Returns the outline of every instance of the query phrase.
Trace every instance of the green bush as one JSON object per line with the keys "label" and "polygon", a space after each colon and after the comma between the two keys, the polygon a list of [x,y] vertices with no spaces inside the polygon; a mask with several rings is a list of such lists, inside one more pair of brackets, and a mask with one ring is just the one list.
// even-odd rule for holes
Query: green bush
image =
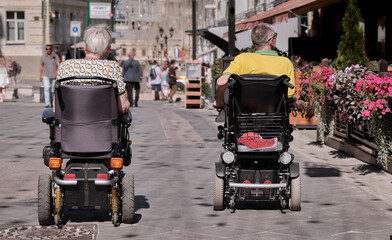
{"label": "green bush", "polygon": [[342,20],[343,35],[341,36],[337,51],[337,58],[334,64],[337,69],[342,70],[347,67],[347,62],[350,60],[354,61],[355,63],[366,67],[368,63],[368,59],[365,52],[365,41],[363,29],[359,26],[359,22],[361,18],[360,10],[357,5],[357,0],[349,0],[345,14]]}
{"label": "green bush", "polygon": [[210,83],[203,82],[202,85],[202,92],[208,99],[212,97],[211,92],[211,88],[209,84]]}

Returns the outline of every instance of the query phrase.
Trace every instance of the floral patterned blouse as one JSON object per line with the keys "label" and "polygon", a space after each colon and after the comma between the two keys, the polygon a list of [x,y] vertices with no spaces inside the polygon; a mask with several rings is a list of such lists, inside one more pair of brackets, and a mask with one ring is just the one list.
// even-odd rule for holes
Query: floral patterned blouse
{"label": "floral patterned blouse", "polygon": [[[65,61],[61,63],[58,71],[56,80],[59,79],[75,76],[97,76],[112,79],[117,81],[119,94],[125,93],[125,84],[123,80],[122,74],[122,70],[118,63],[114,61],[105,60],[89,59],[71,59]],[[111,83],[106,81],[95,79],[73,79],[66,81],[62,82],[62,84],[82,85],[87,86],[93,86],[107,84]]]}

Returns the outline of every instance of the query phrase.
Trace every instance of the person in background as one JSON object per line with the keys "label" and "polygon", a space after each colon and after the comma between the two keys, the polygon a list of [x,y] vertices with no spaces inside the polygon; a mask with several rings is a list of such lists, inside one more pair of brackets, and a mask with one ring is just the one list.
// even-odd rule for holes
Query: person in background
{"label": "person in background", "polygon": [[51,107],[54,94],[54,88],[55,80],[60,63],[60,60],[58,55],[52,52],[52,45],[47,44],[45,48],[46,53],[45,55],[41,57],[40,76],[40,81],[43,82],[44,89],[45,103],[45,108],[47,108]]}
{"label": "person in background", "polygon": [[177,85],[177,81],[178,77],[176,76],[175,65],[175,61],[174,59],[170,62],[169,77],[169,82],[168,82],[170,87],[169,100],[170,104],[171,103],[173,102],[173,98],[172,98],[176,92]]}
{"label": "person in background", "polygon": [[163,99],[166,100],[167,100],[169,91],[168,76],[168,67],[163,67],[162,78],[162,82],[161,87],[162,85],[162,91]]}
{"label": "person in background", "polygon": [[[130,105],[128,99],[124,81],[123,80],[121,68],[116,61],[109,60],[105,60],[105,57],[109,54],[112,37],[112,33],[109,26],[105,24],[101,24],[99,25],[90,25],[84,32],[84,50],[86,54],[84,59],[72,59],[64,61],[60,66],[57,75],[57,79],[73,76],[98,76],[111,79],[116,81],[118,85],[118,112],[122,114],[128,113]],[[91,86],[107,84],[111,84],[110,82],[99,80],[88,80],[74,79],[72,80],[65,81],[61,84],[81,85],[86,86]],[[68,70],[72,68],[72,73]]]}
{"label": "person in background", "polygon": [[[150,69],[150,73],[152,68],[155,72],[156,76],[155,78],[151,78],[150,85],[151,83],[152,94],[154,101],[158,100],[162,98],[162,90],[161,86],[162,80],[162,71],[160,67],[158,66],[158,62],[154,60],[153,62],[153,66]],[[159,98],[156,98],[156,94],[158,94]]]}
{"label": "person in background", "polygon": [[[124,81],[126,84],[126,88],[128,96],[128,99],[131,107],[136,106],[134,107],[138,107],[139,96],[140,92],[140,83],[142,79],[143,75],[143,74],[140,63],[136,60],[134,59],[135,55],[135,53],[130,51],[129,55],[129,59],[124,62],[122,68],[123,73]],[[133,89],[135,89],[135,98],[133,102],[133,99]]]}
{"label": "person in background", "polygon": [[8,59],[11,64],[8,69],[9,70],[9,74],[11,78],[12,84],[12,85],[14,88],[13,98],[16,99],[20,98],[18,96],[16,86],[17,88],[17,81],[16,77],[17,73],[17,64],[15,60],[11,57],[8,57]]}
{"label": "person in background", "polygon": [[8,71],[4,57],[0,57],[0,102],[3,102],[5,97],[6,91],[6,85],[7,85],[9,80],[8,79]]}

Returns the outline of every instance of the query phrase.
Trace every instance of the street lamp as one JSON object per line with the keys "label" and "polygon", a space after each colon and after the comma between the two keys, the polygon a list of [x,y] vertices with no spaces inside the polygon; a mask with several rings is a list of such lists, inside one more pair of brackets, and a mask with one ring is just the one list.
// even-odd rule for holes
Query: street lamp
{"label": "street lamp", "polygon": [[161,27],[159,30],[160,35],[162,38],[164,31],[165,30]]}
{"label": "street lamp", "polygon": [[[160,27],[159,30],[159,35],[157,35],[155,39],[156,39],[157,44],[159,44],[158,47],[160,44],[161,54],[165,53],[164,49],[165,51],[166,49],[166,54],[168,50],[168,38],[169,38],[166,33],[164,36],[164,31],[163,27]],[[171,27],[169,30],[170,37],[172,37],[174,33],[174,29]],[[161,57],[161,62],[162,60],[162,55]],[[165,46],[165,50],[164,48]]]}
{"label": "street lamp", "polygon": [[171,27],[169,31],[170,35],[170,37],[173,37],[174,29]]}

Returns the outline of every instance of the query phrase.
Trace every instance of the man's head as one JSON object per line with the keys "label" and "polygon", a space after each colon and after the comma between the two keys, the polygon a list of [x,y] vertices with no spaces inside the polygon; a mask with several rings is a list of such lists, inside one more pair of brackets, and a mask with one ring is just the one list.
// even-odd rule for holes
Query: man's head
{"label": "man's head", "polygon": [[52,52],[52,47],[53,49],[52,45],[48,44],[45,46],[45,51],[47,55],[50,55]]}
{"label": "man's head", "polygon": [[157,65],[158,63],[155,59],[153,62],[154,65]]}
{"label": "man's head", "polygon": [[84,35],[83,39],[85,44],[85,49],[86,53],[92,54],[96,55],[102,59],[106,57],[104,56],[109,55],[112,38],[112,33],[108,25],[106,24],[100,24],[98,25],[94,25],[89,27],[84,31]]}
{"label": "man's head", "polygon": [[10,56],[9,55],[8,59],[10,62],[14,62],[14,59]]}
{"label": "man's head", "polygon": [[135,54],[132,50],[128,55],[128,57],[133,59],[135,56]]}
{"label": "man's head", "polygon": [[174,65],[176,61],[174,59],[170,61],[170,66],[173,67],[174,67]]}
{"label": "man's head", "polygon": [[263,23],[256,25],[252,30],[251,35],[251,39],[253,44],[257,50],[265,49],[266,50],[272,50],[276,48],[276,40],[277,34],[273,29],[271,25],[264,23]]}

